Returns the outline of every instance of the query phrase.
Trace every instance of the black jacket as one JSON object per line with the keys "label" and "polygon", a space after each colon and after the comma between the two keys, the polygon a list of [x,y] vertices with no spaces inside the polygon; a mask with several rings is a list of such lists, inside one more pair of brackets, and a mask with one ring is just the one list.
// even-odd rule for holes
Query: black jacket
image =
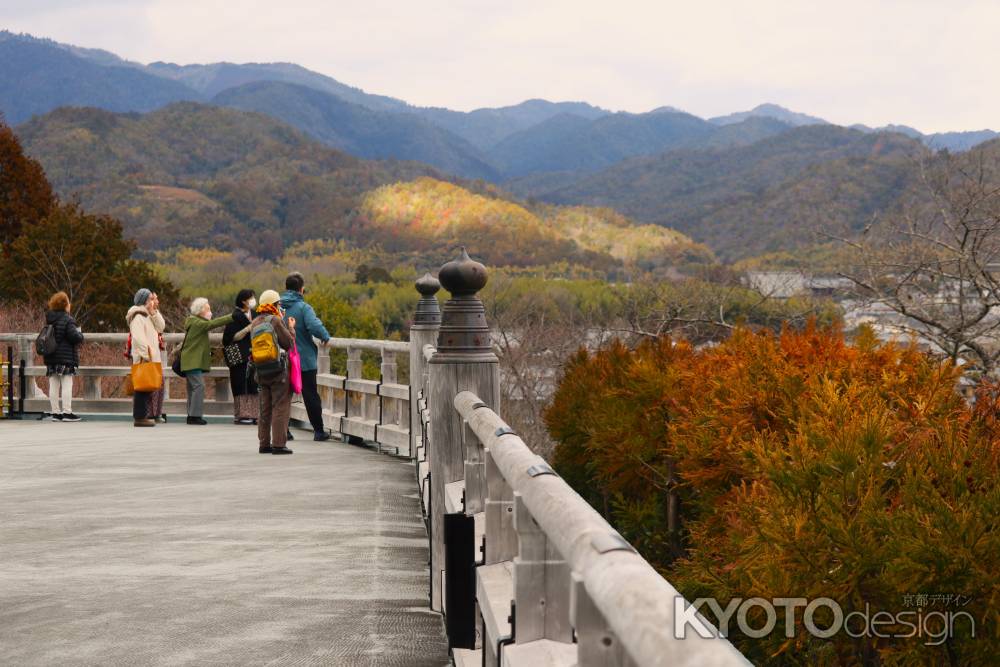
{"label": "black jacket", "polygon": [[[228,345],[234,342],[234,338],[236,334],[250,324],[254,313],[252,312],[250,317],[240,309],[233,310],[233,319],[225,328],[223,332],[223,345]],[[244,359],[249,359],[251,346],[251,337],[248,335],[236,342],[240,350]]]}
{"label": "black jacket", "polygon": [[[223,346],[236,342],[241,352],[244,363],[239,366],[230,369],[230,383],[233,396],[241,396],[255,394],[259,391],[256,381],[248,371],[246,362],[250,359],[251,343],[251,337],[247,335],[239,341],[233,341],[236,334],[250,324],[251,320],[242,310],[236,309],[233,313],[233,319],[225,328],[223,334]],[[254,316],[253,311],[249,315]]]}
{"label": "black jacket", "polygon": [[53,325],[57,347],[53,353],[44,357],[46,366],[63,365],[79,366],[78,346],[83,342],[84,338],[73,317],[65,311],[47,311],[46,316],[46,325]]}

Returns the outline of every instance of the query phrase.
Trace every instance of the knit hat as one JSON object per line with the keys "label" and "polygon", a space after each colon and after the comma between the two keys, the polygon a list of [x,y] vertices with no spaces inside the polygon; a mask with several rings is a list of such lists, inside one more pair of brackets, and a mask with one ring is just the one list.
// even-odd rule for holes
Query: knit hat
{"label": "knit hat", "polygon": [[152,293],[149,289],[145,288],[141,288],[134,294],[134,306],[140,306],[145,305]]}
{"label": "knit hat", "polygon": [[280,301],[280,296],[277,291],[271,290],[266,290],[260,294],[259,304],[262,306],[266,305],[275,304]]}

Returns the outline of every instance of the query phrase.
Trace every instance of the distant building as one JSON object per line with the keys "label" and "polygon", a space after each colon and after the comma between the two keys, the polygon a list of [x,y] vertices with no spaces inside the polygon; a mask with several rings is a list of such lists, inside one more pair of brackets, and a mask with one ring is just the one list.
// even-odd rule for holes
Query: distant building
{"label": "distant building", "polygon": [[746,275],[746,283],[748,287],[768,297],[780,299],[809,296],[820,298],[836,298],[844,295],[852,286],[851,281],[840,276],[811,276],[799,271],[749,271]]}

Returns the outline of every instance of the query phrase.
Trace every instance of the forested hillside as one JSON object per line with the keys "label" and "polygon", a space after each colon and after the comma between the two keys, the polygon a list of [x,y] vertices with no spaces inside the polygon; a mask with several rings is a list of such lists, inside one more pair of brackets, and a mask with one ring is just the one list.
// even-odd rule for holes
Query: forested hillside
{"label": "forested hillside", "polygon": [[462,137],[484,151],[490,149],[509,136],[537,125],[561,114],[568,114],[585,119],[591,120],[608,115],[608,111],[583,102],[552,102],[540,99],[531,99],[516,105],[494,108],[484,108],[466,112],[458,112],[443,108],[416,108],[415,112],[430,121]]}
{"label": "forested hillside", "polygon": [[361,194],[380,185],[436,172],[424,165],[394,161],[367,161],[323,146],[283,123],[261,115],[183,102],[146,115],[112,113],[91,109],[62,109],[17,128],[27,152],[41,162],[59,194],[79,197],[88,208],[113,214],[124,222],[127,234],[148,250],[182,244],[244,249],[266,257],[278,255],[286,245],[302,240],[334,235],[355,225],[355,208]]}
{"label": "forested hillside", "polygon": [[[992,130],[925,134],[905,125],[845,128],[772,104],[706,120],[665,105],[647,113],[614,113],[583,102],[558,102],[536,99],[510,106],[461,112],[440,108],[418,108],[398,99],[370,93],[291,63],[140,64],[106,52],[0,31],[0,110],[12,124],[39,116],[17,128],[29,150],[41,159],[60,194],[78,196],[88,208],[117,215],[143,248],[164,248],[180,242],[250,250],[274,258],[290,243],[315,238],[365,236],[360,210],[364,195],[375,188],[425,177],[464,183],[471,192],[500,198],[498,187],[530,202],[525,208],[558,244],[551,247],[540,236],[533,255],[514,261],[532,263],[575,235],[552,228],[559,217],[543,213],[543,203],[613,210],[636,221],[682,231],[726,261],[811,248],[835,235],[850,234],[893,206],[913,180],[915,160],[942,148],[967,151],[996,135]],[[626,259],[574,239],[569,254],[596,252],[587,262],[637,262],[660,268],[674,259],[651,260],[652,251]],[[607,229],[590,217],[598,237]],[[496,251],[511,262],[516,253]],[[108,111],[155,112],[119,115]],[[202,106],[207,101],[230,110]],[[485,225],[494,236],[502,228]]]}
{"label": "forested hillside", "polygon": [[739,123],[752,118],[766,118],[780,121],[790,126],[800,126],[820,124],[827,124],[827,121],[817,117],[795,112],[775,104],[761,104],[747,111],[734,113],[709,119],[709,122],[719,125],[726,125]]}
{"label": "forested hillside", "polygon": [[726,149],[670,151],[657,156],[627,160],[601,172],[578,179],[557,178],[532,184],[527,180],[514,185],[517,192],[561,204],[580,204],[611,207],[637,220],[675,228],[708,245],[727,260],[815,243],[818,233],[846,233],[860,228],[877,212],[891,205],[914,173],[915,159],[926,151],[921,144],[902,135],[889,133],[869,134],[829,125],[817,125],[795,129],[747,146]]}
{"label": "forested hillside", "polygon": [[507,138],[490,151],[489,156],[507,178],[514,178],[548,172],[588,172],[598,170],[630,157],[651,155],[675,148],[741,145],[788,130],[790,126],[775,120],[757,118],[729,126],[720,127],[689,114],[675,111],[655,111],[643,114],[618,113],[590,120],[571,114],[562,114]]}
{"label": "forested hillside", "polygon": [[38,114],[43,114],[57,107],[66,105],[91,106],[116,111],[149,111],[178,100],[196,99],[199,95],[185,85],[153,75],[126,65],[106,66],[78,56],[59,46],[39,40],[28,41],[13,37],[8,33],[0,33],[0,110],[10,125],[18,124]]}
{"label": "forested hillside", "polygon": [[[704,261],[707,251],[664,251],[648,231],[640,232],[629,222],[607,225],[615,210],[636,221],[680,231],[729,260],[813,245],[829,234],[850,233],[893,204],[913,177],[916,157],[925,152],[919,143],[898,134],[868,134],[828,125],[797,128],[742,147],[672,150],[653,157],[632,159],[586,177],[562,174],[517,181],[515,190],[539,203],[527,206],[501,201],[504,197],[479,185],[448,191],[444,174],[417,162],[363,160],[324,146],[289,126],[264,115],[183,102],[149,114],[117,114],[91,109],[61,109],[17,128],[29,153],[40,160],[62,196],[78,196],[88,209],[105,211],[122,219],[128,234],[149,250],[182,244],[246,250],[264,257],[276,257],[287,245],[312,238],[346,238],[359,243],[379,242],[402,253],[457,243],[455,235],[432,234],[427,238],[410,233],[419,220],[460,220],[461,234],[489,240],[495,262],[516,265],[544,263],[562,258],[604,270],[623,263],[655,269],[691,260]],[[388,210],[411,212],[401,217],[372,206],[370,190],[427,176],[437,179],[435,187],[395,186]],[[558,228],[580,206],[608,209],[605,213],[576,214],[572,230]],[[575,208],[547,210],[542,201]],[[611,251],[608,238],[630,249]],[[762,119],[750,119],[738,125],[767,123]]]}
{"label": "forested hillside", "polygon": [[464,177],[496,180],[497,172],[477,149],[464,139],[425,120],[417,114],[374,110],[345,101],[337,96],[301,85],[265,81],[252,83],[223,91],[212,99],[213,104],[263,113],[288,123],[326,144],[357,156],[376,159],[389,158],[420,161],[449,173]]}
{"label": "forested hillside", "polygon": [[620,264],[646,271],[709,262],[713,259],[710,252],[676,231],[653,225],[636,225],[613,210],[581,207],[527,206],[495,196],[473,193],[457,185],[423,177],[415,181],[384,186],[366,194],[361,207],[362,215],[385,249],[398,252],[440,253],[442,260],[458,245],[465,244],[475,248],[484,261],[494,265],[511,266],[548,265],[562,262],[592,267],[608,272]]}
{"label": "forested hillside", "polygon": [[367,93],[360,89],[342,83],[332,78],[291,63],[252,63],[238,64],[226,62],[207,64],[178,65],[173,63],[155,62],[146,66],[146,70],[154,74],[181,82],[208,99],[228,89],[263,81],[301,85],[334,95],[347,102],[358,104],[370,109],[384,111],[401,111],[410,108],[405,102],[386,96]]}
{"label": "forested hillside", "polygon": [[322,145],[290,126],[260,114],[184,102],[147,114],[118,114],[92,109],[60,109],[17,128],[27,152],[40,161],[60,196],[79,198],[88,208],[112,214],[124,222],[126,232],[145,253],[181,245],[243,251],[267,259],[279,257],[286,247],[310,239],[344,240],[357,247],[381,246],[390,252],[431,265],[441,264],[461,241],[477,246],[481,257],[495,265],[532,266],[556,263],[577,264],[606,274],[628,269],[665,270],[712,260],[711,253],[676,232],[656,226],[639,227],[613,211],[547,206],[526,207],[483,185],[451,184],[430,167],[413,162],[363,160]]}

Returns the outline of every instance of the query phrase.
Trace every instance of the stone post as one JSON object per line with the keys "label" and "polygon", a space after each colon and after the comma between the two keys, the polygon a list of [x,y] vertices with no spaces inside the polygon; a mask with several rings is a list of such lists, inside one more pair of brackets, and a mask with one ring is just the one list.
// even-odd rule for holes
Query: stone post
{"label": "stone post", "polygon": [[439,280],[427,273],[415,282],[415,287],[421,297],[417,304],[416,311],[409,335],[410,345],[409,357],[410,413],[410,456],[416,456],[418,448],[427,444],[421,442],[422,434],[421,418],[418,398],[419,392],[424,388],[424,376],[427,370],[427,365],[423,351],[424,346],[428,344],[435,345],[441,322],[441,315],[436,295],[440,288]]}
{"label": "stone post", "polygon": [[488,277],[484,266],[471,259],[463,246],[460,258],[447,263],[439,271],[440,284],[452,295],[443,308],[435,353],[429,363],[430,376],[429,401],[432,441],[427,451],[430,466],[431,518],[431,601],[433,609],[440,611],[442,607],[442,575],[444,564],[443,530],[445,505],[445,485],[463,478],[465,463],[463,447],[463,420],[454,407],[454,396],[463,391],[473,392],[490,408],[499,412],[499,374],[498,359],[492,350],[491,337],[485,317],[485,309],[477,294],[486,284]]}

